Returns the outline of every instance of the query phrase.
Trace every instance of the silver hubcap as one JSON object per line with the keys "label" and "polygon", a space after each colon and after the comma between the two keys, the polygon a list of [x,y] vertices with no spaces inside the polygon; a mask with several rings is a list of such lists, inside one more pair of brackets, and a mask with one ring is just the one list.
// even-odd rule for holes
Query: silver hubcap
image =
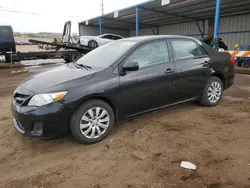
{"label": "silver hubcap", "polygon": [[95,41],[90,41],[90,47],[95,48],[97,47],[95,46],[97,46]]}
{"label": "silver hubcap", "polygon": [[104,134],[107,129],[109,125],[110,120],[108,112],[104,109],[99,107],[95,107],[90,109],[82,116],[80,124],[80,130],[83,136],[87,137],[85,138],[93,139],[97,138]]}
{"label": "silver hubcap", "polygon": [[208,99],[211,103],[215,103],[219,100],[221,96],[221,91],[222,93],[221,88],[221,84],[218,82],[212,82],[209,87],[208,90]]}

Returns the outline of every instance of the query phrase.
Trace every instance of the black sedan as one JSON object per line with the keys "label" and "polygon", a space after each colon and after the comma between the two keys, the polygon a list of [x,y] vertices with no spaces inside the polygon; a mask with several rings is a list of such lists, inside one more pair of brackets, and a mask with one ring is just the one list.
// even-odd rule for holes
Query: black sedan
{"label": "black sedan", "polygon": [[225,52],[218,52],[200,41],[190,37],[176,36],[145,36],[122,39],[102,46],[90,52],[75,63],[70,63],[36,75],[21,83],[14,92],[12,107],[14,126],[19,132],[25,136],[47,139],[63,135],[70,131],[76,140],[82,143],[91,144],[102,140],[110,133],[115,123],[128,118],[147,112],[186,102],[197,101],[202,105],[210,107],[215,106],[220,102],[224,90],[230,87],[234,82],[234,68],[230,60],[230,55]]}

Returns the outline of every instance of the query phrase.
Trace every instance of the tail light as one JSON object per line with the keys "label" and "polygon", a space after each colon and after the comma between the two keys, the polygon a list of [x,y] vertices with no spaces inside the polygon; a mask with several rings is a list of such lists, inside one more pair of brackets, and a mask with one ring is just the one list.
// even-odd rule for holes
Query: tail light
{"label": "tail light", "polygon": [[230,61],[233,63],[231,64],[235,64],[236,60],[236,58],[230,58]]}

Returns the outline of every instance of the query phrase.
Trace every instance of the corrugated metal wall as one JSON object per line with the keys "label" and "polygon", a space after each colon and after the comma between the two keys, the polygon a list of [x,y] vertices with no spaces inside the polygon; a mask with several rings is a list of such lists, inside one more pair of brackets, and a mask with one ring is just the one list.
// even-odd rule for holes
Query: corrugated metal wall
{"label": "corrugated metal wall", "polygon": [[[96,36],[101,34],[99,34],[100,32],[99,27],[87,26],[83,24],[80,24],[79,28],[80,36]],[[120,35],[126,37],[128,37],[129,33],[128,31],[113,29],[107,28],[103,28],[102,31],[103,35],[105,33],[112,33]]]}
{"label": "corrugated metal wall", "polygon": [[[243,14],[245,15],[240,15],[225,17],[220,18],[220,31],[219,35],[230,49],[233,49],[234,44],[239,43],[237,44],[243,45],[250,44],[250,14]],[[197,27],[195,22],[189,22],[185,23],[175,24],[163,26],[159,26],[159,34],[166,34],[183,35],[187,35],[192,36],[198,39],[202,38],[201,37],[200,33]],[[99,35],[99,27],[93,27],[82,25],[80,27],[80,35]],[[135,36],[135,30],[128,31],[130,32],[125,31],[103,28],[103,33],[113,33],[121,35],[125,37],[130,36]],[[140,35],[155,35],[150,27],[146,29],[140,29]],[[205,20],[205,35],[208,31],[208,20]],[[157,27],[152,29],[157,33]],[[200,27],[202,28],[202,22],[199,22]]]}
{"label": "corrugated metal wall", "polygon": [[244,45],[249,44],[250,46],[250,14],[243,14],[245,15],[241,15],[226,17],[220,19],[220,29],[219,27],[220,32],[219,37],[221,37],[226,44],[228,45],[229,49],[233,49],[234,44],[239,43],[237,44]]}
{"label": "corrugated metal wall", "polygon": [[[148,35],[154,35],[154,33],[155,32],[157,35],[157,28],[155,27],[154,26],[151,30],[151,28],[141,29],[140,30],[140,34],[141,36]],[[131,30],[129,33],[129,36],[135,36],[136,34],[135,30]],[[154,30],[154,31],[153,33],[152,29]]]}
{"label": "corrugated metal wall", "polygon": [[[198,28],[195,22],[186,22],[188,23],[184,23],[169,25],[159,27],[159,34],[176,35],[186,35],[195,37],[199,39],[201,38],[201,36]],[[208,21],[205,21],[205,33],[207,32],[208,28]],[[201,29],[203,29],[203,25],[200,21],[198,22]]]}
{"label": "corrugated metal wall", "polygon": [[[250,46],[250,14],[242,14],[244,15],[239,15],[226,17],[222,17],[220,20],[220,26],[219,31],[220,29],[219,37],[221,37],[226,44],[229,48],[229,49],[233,49],[234,44],[239,43],[237,44],[244,45],[249,44]],[[195,38],[200,39],[201,37],[200,33],[195,23],[196,22],[188,22],[186,23],[174,24],[170,25],[162,26],[159,27],[159,34],[164,34],[187,35],[195,37]],[[153,35],[152,30],[150,29],[141,29],[140,31],[140,35]],[[206,20],[205,23],[205,31],[206,37],[208,30],[208,20]],[[129,32],[130,36],[135,36],[135,30],[133,30]],[[202,29],[202,24],[200,21],[200,26]]]}
{"label": "corrugated metal wall", "polygon": [[[159,34],[166,35],[189,35],[200,39],[201,37],[200,33],[197,27],[195,22],[188,22],[186,23],[174,24],[170,25],[162,26],[159,27]],[[140,36],[147,35],[154,35],[154,34],[151,28],[146,28],[148,29],[140,29],[140,33],[139,31]],[[208,21],[205,21],[205,34],[208,29]],[[135,36],[135,30],[133,30],[129,32],[130,37],[131,36]],[[202,22],[198,22],[201,28],[203,27]],[[157,29],[156,27],[153,28],[155,32],[156,34]]]}

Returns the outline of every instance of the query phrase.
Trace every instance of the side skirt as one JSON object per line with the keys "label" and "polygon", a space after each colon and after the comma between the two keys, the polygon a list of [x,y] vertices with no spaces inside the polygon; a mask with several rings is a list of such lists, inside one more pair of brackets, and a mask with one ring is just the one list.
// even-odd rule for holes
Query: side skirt
{"label": "side skirt", "polygon": [[197,97],[189,99],[182,101],[181,101],[174,103],[166,105],[156,108],[155,108],[148,110],[133,114],[125,117],[125,118],[129,118],[142,114],[154,111],[165,108],[173,106],[184,103],[192,102],[197,100]]}

